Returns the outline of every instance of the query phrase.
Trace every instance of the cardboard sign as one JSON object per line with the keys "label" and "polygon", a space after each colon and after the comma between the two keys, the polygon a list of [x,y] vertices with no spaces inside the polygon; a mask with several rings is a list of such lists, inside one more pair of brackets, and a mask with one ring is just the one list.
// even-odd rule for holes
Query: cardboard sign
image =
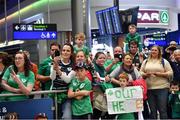
{"label": "cardboard sign", "polygon": [[107,89],[106,92],[107,98],[108,112],[109,114],[113,114],[128,113],[140,111],[143,111],[143,91],[141,87],[139,86],[132,86],[134,87],[117,88]]}

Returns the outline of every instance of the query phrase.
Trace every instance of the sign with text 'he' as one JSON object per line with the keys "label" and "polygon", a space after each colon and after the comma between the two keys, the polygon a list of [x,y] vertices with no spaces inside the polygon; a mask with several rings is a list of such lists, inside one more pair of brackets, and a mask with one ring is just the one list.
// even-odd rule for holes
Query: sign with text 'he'
{"label": "sign with text 'he'", "polygon": [[117,88],[107,89],[106,92],[107,98],[108,112],[109,114],[113,114],[128,113],[140,111],[143,111],[143,92],[141,87],[139,86],[132,86],[134,87]]}

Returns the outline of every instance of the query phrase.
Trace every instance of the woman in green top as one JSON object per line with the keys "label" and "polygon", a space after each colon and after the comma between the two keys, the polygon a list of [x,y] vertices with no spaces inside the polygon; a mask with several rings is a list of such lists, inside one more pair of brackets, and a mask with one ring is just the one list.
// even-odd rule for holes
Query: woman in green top
{"label": "woman in green top", "polygon": [[96,76],[98,77],[96,81],[97,84],[93,86],[93,115],[93,119],[114,119],[114,115],[109,115],[107,111],[107,104],[106,97],[104,93],[104,88],[103,90],[101,85],[105,82],[106,76],[106,72],[104,66],[105,61],[106,59],[106,55],[102,52],[97,52],[94,59],[94,64],[95,70],[98,75]]}
{"label": "woman in green top", "polygon": [[2,82],[1,84],[4,89],[3,94],[6,94],[15,93],[13,94],[20,93],[25,95],[20,96],[4,97],[2,98],[6,101],[15,101],[27,99],[29,94],[30,94],[34,85],[35,77],[34,78],[34,74],[31,70],[30,72],[30,62],[25,53],[23,52],[17,52],[15,56],[15,58],[14,65],[8,67],[4,74],[2,78]]}

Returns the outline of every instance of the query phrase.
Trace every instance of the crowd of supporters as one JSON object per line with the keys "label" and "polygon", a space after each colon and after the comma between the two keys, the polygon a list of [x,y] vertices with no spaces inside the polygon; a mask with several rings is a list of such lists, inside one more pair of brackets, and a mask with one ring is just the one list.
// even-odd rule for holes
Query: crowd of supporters
{"label": "crowd of supporters", "polygon": [[[169,47],[165,51],[163,55],[162,50],[158,45],[152,46],[150,50],[143,49],[141,44],[139,35],[136,31],[136,26],[130,24],[129,33],[126,38],[125,45],[125,49],[119,46],[115,47],[113,57],[103,52],[97,52],[93,57],[89,55],[89,48],[84,45],[85,37],[84,33],[80,33],[75,36],[76,40],[76,44],[74,46],[69,43],[66,43],[60,47],[60,45],[55,42],[50,45],[50,56],[41,61],[41,62],[38,66],[30,61],[30,59],[28,51],[18,51],[15,55],[14,59],[10,59],[7,53],[1,52],[0,54],[1,94],[8,93],[14,93],[12,94],[20,93],[25,95],[23,96],[0,97],[0,101],[13,101],[26,100],[31,91],[46,90],[67,90],[64,92],[58,93],[57,97],[58,101],[58,118],[67,119],[138,119],[138,113],[130,113],[126,114],[112,115],[107,112],[107,103],[105,91],[106,89],[111,88],[133,86],[141,86],[143,89],[143,101],[144,106],[143,117],[146,119],[157,119],[159,114],[160,119],[176,118],[176,119],[180,118],[180,94],[179,90],[180,72],[180,49],[178,49],[177,44],[173,42],[171,42]],[[54,99],[54,95],[52,93],[47,96],[41,96],[44,97],[49,97]]]}

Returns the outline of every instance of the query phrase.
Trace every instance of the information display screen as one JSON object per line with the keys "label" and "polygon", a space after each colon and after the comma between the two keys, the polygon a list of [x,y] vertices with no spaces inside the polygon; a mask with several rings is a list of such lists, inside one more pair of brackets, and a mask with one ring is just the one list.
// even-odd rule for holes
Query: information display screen
{"label": "information display screen", "polygon": [[99,28],[99,31],[100,35],[106,35],[117,34],[122,32],[121,21],[120,19],[118,7],[117,6],[115,7],[111,7],[103,10],[97,11],[96,10],[96,15]]}
{"label": "information display screen", "polygon": [[114,29],[114,33],[121,33],[122,31],[122,27],[121,26],[119,12],[118,7],[113,7],[108,9],[111,9],[109,10],[111,14],[112,22],[113,27]]}
{"label": "information display screen", "polygon": [[13,24],[13,39],[16,40],[53,40],[57,39],[57,25],[55,24]]}
{"label": "information display screen", "polygon": [[160,46],[166,46],[167,45],[166,34],[164,33],[160,33],[158,34],[145,35],[144,38],[144,45],[147,46],[159,45]]}
{"label": "information display screen", "polygon": [[97,22],[99,27],[99,31],[100,35],[105,35],[106,33],[104,22],[102,11],[98,11],[96,12]]}
{"label": "information display screen", "polygon": [[103,17],[105,22],[105,26],[107,34],[114,34],[113,29],[113,27],[110,13],[110,9],[106,9],[104,10],[103,11]]}

